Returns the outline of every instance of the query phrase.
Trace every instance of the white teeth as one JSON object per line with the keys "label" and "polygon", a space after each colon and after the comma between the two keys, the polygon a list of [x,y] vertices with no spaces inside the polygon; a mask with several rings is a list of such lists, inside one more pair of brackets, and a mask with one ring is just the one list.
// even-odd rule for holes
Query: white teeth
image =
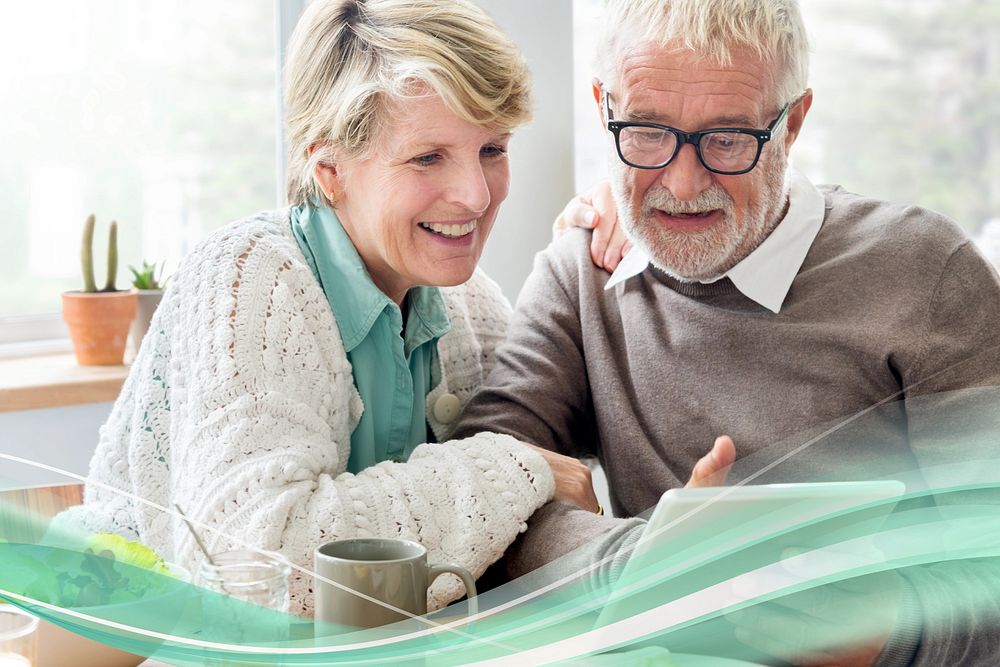
{"label": "white teeth", "polygon": [[451,237],[455,238],[464,236],[476,229],[478,221],[474,220],[468,223],[460,224],[420,223],[421,226],[425,228],[447,237]]}

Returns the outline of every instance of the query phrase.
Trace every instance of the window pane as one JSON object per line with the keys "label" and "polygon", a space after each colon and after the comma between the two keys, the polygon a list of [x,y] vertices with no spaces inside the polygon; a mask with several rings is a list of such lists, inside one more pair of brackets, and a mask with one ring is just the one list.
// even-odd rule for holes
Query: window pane
{"label": "window pane", "polygon": [[84,219],[89,212],[96,213],[95,264],[98,286],[104,285],[108,223],[115,218],[119,226],[118,288],[129,287],[128,265],[167,261],[168,270],[208,231],[255,210],[274,207],[276,197],[274,16],[272,0],[225,0],[154,3],[125,0],[49,0],[43,3],[11,3],[0,22],[0,144],[4,152],[0,173],[0,317],[60,311],[59,292],[80,287],[79,244]]}
{"label": "window pane", "polygon": [[991,219],[1000,218],[1000,97],[1000,17],[992,0],[884,0],[876,4],[863,0],[811,0],[802,4],[814,50],[812,81],[817,95],[800,144],[796,146],[797,162],[819,182],[837,181],[850,190],[903,203],[914,203],[943,212],[975,236],[984,232]]}

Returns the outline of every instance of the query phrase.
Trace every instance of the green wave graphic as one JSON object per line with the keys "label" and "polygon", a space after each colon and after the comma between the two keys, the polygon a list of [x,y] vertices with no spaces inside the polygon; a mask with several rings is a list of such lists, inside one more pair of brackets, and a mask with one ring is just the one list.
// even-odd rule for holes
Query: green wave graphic
{"label": "green wave graphic", "polygon": [[[881,621],[901,608],[900,619],[914,609],[926,627],[985,616],[1000,621],[1000,461],[991,457],[995,429],[969,435],[958,421],[927,420],[941,446],[938,465],[917,466],[908,456],[879,456],[878,465],[892,473],[871,472],[871,459],[848,466],[840,453],[841,441],[876,442],[859,436],[865,426],[859,422],[829,441],[829,460],[838,462],[823,479],[862,479],[881,476],[904,480],[909,491],[888,517],[878,503],[806,516],[764,516],[752,521],[715,522],[680,539],[668,534],[632,563],[625,578],[609,584],[606,569],[571,571],[558,561],[536,573],[481,595],[479,616],[467,623],[463,604],[429,616],[440,628],[415,620],[370,630],[327,626],[317,635],[310,619],[262,609],[156,573],[119,563],[98,563],[81,549],[44,540],[47,521],[9,503],[0,506],[0,595],[51,622],[96,641],[175,664],[402,665],[539,664],[671,664],[667,650],[763,661],[779,640],[802,656],[868,640]],[[96,575],[105,573],[111,590],[88,592],[103,604],[82,604],[81,591]],[[781,458],[768,451],[740,462],[753,480],[764,460]],[[951,453],[982,452],[982,460],[955,462]],[[629,654],[609,654],[605,663],[593,654],[629,650]],[[135,592],[134,600],[113,591]],[[906,407],[911,422],[917,405]],[[850,606],[859,598],[868,604]]]}

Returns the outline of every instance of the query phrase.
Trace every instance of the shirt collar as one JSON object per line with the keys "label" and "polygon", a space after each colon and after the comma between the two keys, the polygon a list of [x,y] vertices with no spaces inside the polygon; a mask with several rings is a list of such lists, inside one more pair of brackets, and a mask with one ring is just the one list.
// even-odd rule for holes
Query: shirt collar
{"label": "shirt collar", "polygon": [[[785,216],[766,239],[744,259],[724,274],[709,283],[727,276],[742,294],[775,313],[779,311],[796,276],[822,224],[825,214],[825,198],[806,176],[794,168],[790,168],[789,206]],[[636,246],[623,258],[604,288],[609,289],[622,282],[645,271],[649,265],[649,257]]]}
{"label": "shirt collar", "polygon": [[408,314],[404,336],[404,348],[407,355],[418,346],[430,340],[439,338],[450,330],[450,321],[442,294],[438,287],[418,286],[408,290]]}
{"label": "shirt collar", "polygon": [[[332,309],[345,346],[345,351],[349,353],[363,341],[380,315],[388,308],[393,308],[397,305],[375,285],[350,238],[332,209],[314,201],[310,204],[292,208],[290,215],[292,230]],[[405,302],[414,318],[408,317],[406,338],[414,347],[431,338],[443,336],[449,329],[450,324],[443,298],[438,288],[418,286],[411,289]]]}

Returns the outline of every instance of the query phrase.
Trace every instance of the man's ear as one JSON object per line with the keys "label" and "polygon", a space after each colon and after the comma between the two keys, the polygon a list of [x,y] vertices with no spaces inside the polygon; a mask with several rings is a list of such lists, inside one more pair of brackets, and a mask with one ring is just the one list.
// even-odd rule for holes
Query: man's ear
{"label": "man's ear", "polygon": [[601,123],[602,128],[606,126],[607,120],[604,116],[603,99],[603,83],[596,77],[592,79],[592,93],[597,107],[599,119]]}
{"label": "man's ear", "polygon": [[[343,188],[342,179],[335,163],[322,160],[317,162],[314,171],[314,177],[321,190],[330,202],[331,204],[335,204],[343,196]],[[317,149],[317,145],[309,146],[308,153],[311,156]]]}
{"label": "man's ear", "polygon": [[786,135],[784,140],[786,156],[801,130],[806,116],[811,106],[813,98],[813,92],[811,88],[807,88],[798,101],[794,103],[788,114]]}

